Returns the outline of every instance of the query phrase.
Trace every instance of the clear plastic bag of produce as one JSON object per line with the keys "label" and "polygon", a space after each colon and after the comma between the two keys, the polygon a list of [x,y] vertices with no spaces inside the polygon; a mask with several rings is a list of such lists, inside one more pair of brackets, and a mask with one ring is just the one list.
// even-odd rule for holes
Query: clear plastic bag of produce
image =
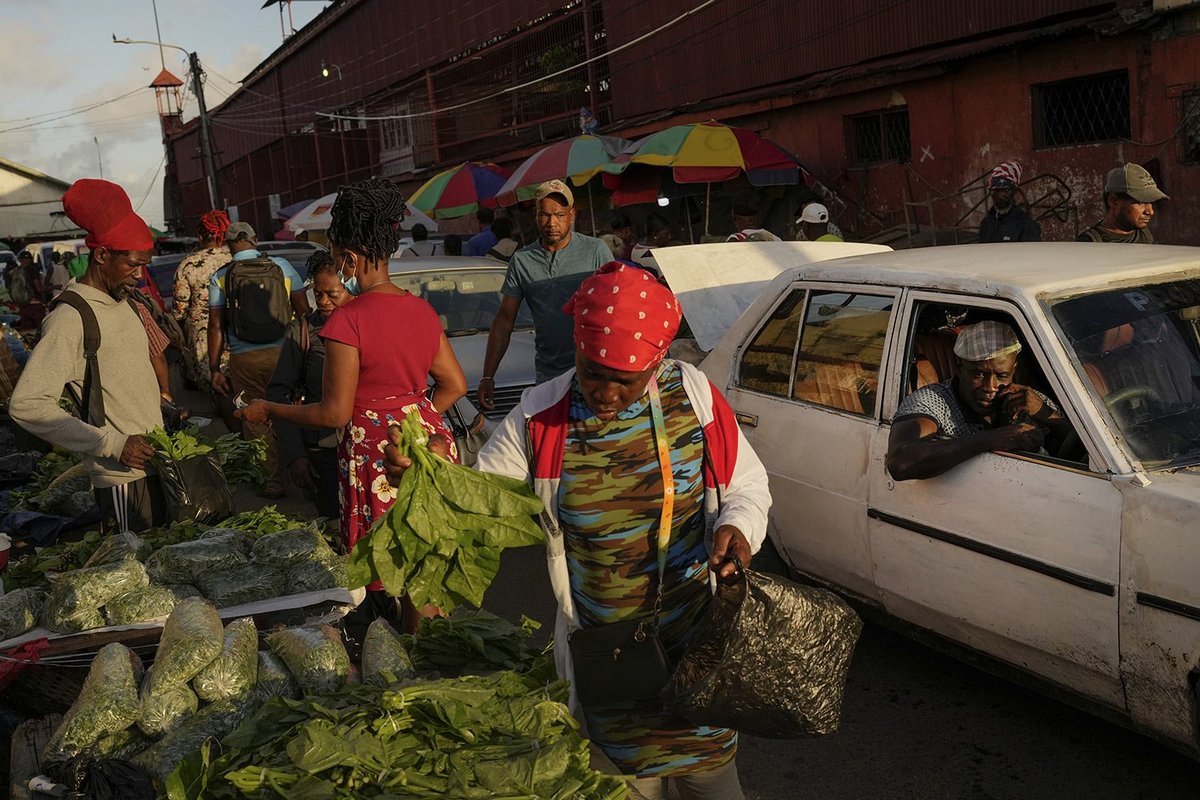
{"label": "clear plastic bag of produce", "polygon": [[336,555],[319,532],[307,527],[302,527],[263,535],[254,542],[252,556],[258,562],[284,568],[290,567],[304,562],[325,561]]}
{"label": "clear plastic bag of produce", "polygon": [[288,568],[285,573],[284,586],[287,594],[296,594],[348,586],[347,562],[346,557],[333,555],[327,561],[305,561]]}
{"label": "clear plastic bag of produce", "polygon": [[56,632],[71,633],[95,627],[103,627],[104,623],[100,608],[119,595],[136,588],[147,586],[149,582],[146,570],[137,560],[124,560],[109,564],[90,567],[50,576],[51,592],[43,609],[42,624]]}
{"label": "clear plastic bag of produce", "polygon": [[97,759],[113,759],[128,760],[146,749],[153,744],[153,740],[148,737],[135,725],[123,731],[103,737],[94,748],[94,753]]}
{"label": "clear plastic bag of produce", "polygon": [[157,651],[152,678],[148,687],[150,691],[156,691],[163,687],[185,684],[218,656],[223,649],[224,633],[219,613],[211,604],[200,598],[189,598],[178,603],[165,623]]}
{"label": "clear plastic bag of produce", "polygon": [[183,722],[198,710],[199,704],[197,696],[187,684],[167,685],[159,685],[151,688],[155,667],[151,666],[143,679],[139,696],[140,704],[137,725],[147,735],[157,738],[167,733]]}
{"label": "clear plastic bag of produce", "polygon": [[23,634],[37,626],[47,595],[45,591],[39,588],[32,587],[13,590],[0,597],[0,642]]}
{"label": "clear plastic bag of produce", "polygon": [[139,560],[149,555],[149,546],[141,537],[129,532],[119,532],[105,537],[99,546],[88,559],[84,566],[91,567],[114,563],[127,559]]}
{"label": "clear plastic bag of produce", "polygon": [[285,665],[279,657],[268,651],[259,651],[257,655],[258,662],[255,692],[267,698],[278,697],[293,698],[297,696],[299,692],[298,686]]}
{"label": "clear plastic bag of produce", "polygon": [[129,625],[167,616],[175,607],[177,600],[173,592],[165,586],[150,585],[126,592],[109,601],[104,608],[105,616],[109,625]]}
{"label": "clear plastic bag of produce", "polygon": [[334,691],[344,685],[349,674],[350,660],[339,635],[334,629],[326,625],[287,628],[270,634],[265,638],[272,651],[281,658],[303,691],[307,693],[321,693]]}
{"label": "clear plastic bag of produce", "polygon": [[243,554],[249,557],[257,537],[252,532],[230,527],[213,527],[197,536],[197,540],[215,539],[227,539],[233,542]]}
{"label": "clear plastic bag of produce", "polygon": [[213,454],[200,454],[178,460],[162,456],[156,457],[155,461],[169,517],[173,521],[215,523],[233,514],[232,499],[228,484],[218,459]]}
{"label": "clear plastic bag of produce", "polygon": [[255,692],[240,700],[210,704],[202,708],[148,749],[133,758],[132,763],[153,776],[160,784],[165,782],[181,761],[195,752],[209,739],[219,739],[229,734],[247,718],[259,710],[265,701]]}
{"label": "clear plastic bag of produce", "polygon": [[150,556],[146,563],[146,570],[154,583],[167,584],[189,583],[195,585],[200,576],[222,571],[248,562],[235,532],[230,532],[226,535],[194,540],[161,547]]}
{"label": "clear plastic bag of produce", "polygon": [[62,761],[95,746],[105,737],[124,731],[136,722],[139,712],[138,686],[142,676],[141,660],[123,644],[111,643],[101,648],[93,661],[78,697],[51,738],[43,755],[43,761]]}
{"label": "clear plastic bag of produce", "polygon": [[218,607],[222,608],[274,598],[283,595],[283,572],[273,567],[254,563],[248,563],[230,567],[226,569],[201,575],[196,582],[203,595]]}
{"label": "clear plastic bag of produce", "polygon": [[242,697],[254,687],[257,679],[258,657],[258,632],[251,617],[231,621],[225,628],[222,652],[192,679],[192,685],[198,698],[207,702],[217,702]]}
{"label": "clear plastic bag of produce", "polygon": [[361,662],[362,666],[362,680],[367,683],[379,686],[385,686],[394,681],[412,677],[414,673],[413,662],[400,637],[386,620],[379,618],[370,623],[363,641]]}

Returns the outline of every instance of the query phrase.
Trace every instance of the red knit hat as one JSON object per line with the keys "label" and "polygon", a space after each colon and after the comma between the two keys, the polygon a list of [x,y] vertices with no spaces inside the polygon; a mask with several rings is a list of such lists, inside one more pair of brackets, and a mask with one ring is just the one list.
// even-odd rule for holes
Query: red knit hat
{"label": "red knit hat", "polygon": [[85,243],[90,248],[104,247],[115,250],[151,250],[153,246],[153,237],[147,223],[134,212],[127,194],[120,186],[107,181],[95,179],[82,179],[75,182],[61,198],[64,210],[69,218],[88,233]]}
{"label": "red knit hat", "polygon": [[637,266],[614,261],[602,266],[584,282],[563,308],[564,313],[574,315],[574,338],[579,351],[593,362],[617,371],[638,372],[651,368],[661,361],[680,326],[682,314],[677,298],[649,272]]}

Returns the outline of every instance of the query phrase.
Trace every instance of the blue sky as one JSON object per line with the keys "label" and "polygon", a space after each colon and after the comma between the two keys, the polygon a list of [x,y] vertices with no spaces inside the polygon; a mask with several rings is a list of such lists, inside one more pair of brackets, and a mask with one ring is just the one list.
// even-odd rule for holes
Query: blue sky
{"label": "blue sky", "polygon": [[[113,44],[111,37],[152,40],[156,39],[152,0],[0,0],[0,30],[4,30],[4,44],[0,54],[0,156],[67,181],[99,175],[96,136],[105,178],[122,184],[149,224],[162,227],[162,145],[153,90],[146,88],[162,67],[157,46]],[[278,8],[261,9],[264,0],[156,0],[163,42],[196,51],[209,74],[204,91],[211,109],[233,90],[237,81],[282,43]],[[298,30],[330,3],[317,0],[298,0],[292,4],[292,18]],[[186,81],[186,57],[177,50],[164,50],[167,68]],[[79,108],[128,94],[132,95],[72,116],[52,119]],[[184,105],[184,119],[196,116],[196,102],[189,92]]]}

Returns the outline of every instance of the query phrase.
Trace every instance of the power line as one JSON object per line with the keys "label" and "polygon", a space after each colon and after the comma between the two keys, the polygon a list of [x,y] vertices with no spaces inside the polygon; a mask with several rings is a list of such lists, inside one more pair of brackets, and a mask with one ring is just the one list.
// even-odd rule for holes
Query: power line
{"label": "power line", "polygon": [[134,210],[138,213],[148,198],[149,194],[153,188],[166,159],[166,152],[164,149],[164,153],[158,165],[155,169],[145,193]]}
{"label": "power line", "polygon": [[28,123],[1,130],[1,134],[33,127],[47,123],[75,116],[127,98],[139,92],[144,91],[144,87],[139,87],[122,95],[65,113],[37,122]]}

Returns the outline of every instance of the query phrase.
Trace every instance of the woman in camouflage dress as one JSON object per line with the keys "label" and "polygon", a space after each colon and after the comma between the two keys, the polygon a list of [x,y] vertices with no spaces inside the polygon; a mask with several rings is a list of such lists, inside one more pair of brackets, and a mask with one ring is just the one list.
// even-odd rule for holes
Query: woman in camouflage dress
{"label": "woman in camouflage dress", "polygon": [[174,314],[181,322],[185,335],[186,345],[182,360],[184,376],[204,391],[211,391],[211,376],[209,370],[207,335],[209,308],[208,286],[213,273],[230,262],[231,257],[224,241],[225,232],[231,223],[224,210],[212,210],[203,215],[200,222],[200,249],[183,259],[176,272],[173,293]]}

